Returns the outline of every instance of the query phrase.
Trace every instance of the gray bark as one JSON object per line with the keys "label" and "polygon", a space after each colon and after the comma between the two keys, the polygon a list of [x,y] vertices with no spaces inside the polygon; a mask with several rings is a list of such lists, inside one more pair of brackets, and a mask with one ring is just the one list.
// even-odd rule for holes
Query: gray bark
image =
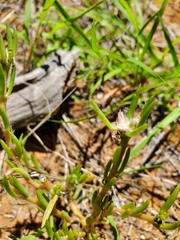
{"label": "gray bark", "polygon": [[26,126],[30,123],[35,123],[47,115],[61,102],[63,95],[63,89],[66,83],[68,76],[76,61],[79,56],[79,51],[67,51],[59,50],[54,53],[52,53],[42,67],[36,69],[26,74],[16,77],[15,82],[15,92],[12,93],[8,99],[7,104],[7,113],[13,128],[16,129],[21,128]]}

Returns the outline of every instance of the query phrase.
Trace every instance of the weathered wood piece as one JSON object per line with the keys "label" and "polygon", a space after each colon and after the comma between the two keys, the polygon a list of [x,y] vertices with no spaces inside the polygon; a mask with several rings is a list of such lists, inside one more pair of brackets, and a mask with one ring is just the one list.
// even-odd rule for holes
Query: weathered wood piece
{"label": "weathered wood piece", "polygon": [[76,61],[79,56],[79,51],[75,50],[73,51],[69,51],[57,50],[56,52],[52,53],[42,67],[36,69],[26,74],[16,77],[15,82],[15,92],[12,93],[8,99],[7,104],[7,113],[9,117],[11,123],[14,129],[18,129],[26,126],[30,123],[34,123],[41,119],[48,114],[60,103],[62,99],[63,89],[67,80],[69,74]]}

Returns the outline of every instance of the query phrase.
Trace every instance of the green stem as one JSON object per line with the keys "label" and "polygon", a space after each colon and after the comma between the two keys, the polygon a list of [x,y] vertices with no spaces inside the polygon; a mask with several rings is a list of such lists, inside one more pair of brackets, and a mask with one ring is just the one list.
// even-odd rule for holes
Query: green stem
{"label": "green stem", "polygon": [[[125,136],[122,139],[120,146],[121,144],[121,151],[119,159],[116,165],[113,165],[112,169],[110,171],[109,175],[106,180],[106,183],[110,181],[112,178],[116,177],[118,169],[123,159],[124,154],[125,154],[128,142],[130,138]],[[99,215],[97,217],[97,212],[99,212],[99,210],[101,207],[101,202],[100,200],[100,203],[94,206],[93,207],[91,217],[94,221],[95,218],[96,220]],[[101,195],[101,199],[102,200],[108,192],[109,190],[110,189],[105,186],[107,185],[104,185],[101,190],[99,194],[100,197]]]}
{"label": "green stem", "polygon": [[128,143],[128,142],[130,138],[126,136],[124,136],[121,141],[120,145],[121,147],[121,151],[119,159],[116,165],[113,165],[112,169],[111,169],[106,181],[108,182],[110,180],[114,177],[116,177],[117,172],[120,165],[123,159],[123,157],[125,153]]}
{"label": "green stem", "polygon": [[[141,219],[150,223],[154,225],[155,223],[156,217],[152,216],[142,213],[140,213],[136,214],[130,216],[136,218]],[[121,215],[126,211],[123,209],[114,209],[112,212],[112,214],[115,214],[120,213]]]}

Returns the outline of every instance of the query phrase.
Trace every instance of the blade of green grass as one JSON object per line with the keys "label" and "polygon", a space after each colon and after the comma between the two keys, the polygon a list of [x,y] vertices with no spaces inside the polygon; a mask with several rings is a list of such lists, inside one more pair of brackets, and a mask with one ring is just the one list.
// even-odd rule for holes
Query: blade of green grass
{"label": "blade of green grass", "polygon": [[43,5],[43,10],[40,16],[40,22],[42,23],[44,20],[50,7],[54,4],[55,0],[46,0],[44,6]]}
{"label": "blade of green grass", "polygon": [[[180,40],[180,36],[179,36],[173,41],[172,42],[173,46],[174,46],[179,43]],[[166,56],[170,49],[169,50],[169,46],[163,53],[163,57]]]}
{"label": "blade of green grass", "polygon": [[178,63],[178,58],[175,50],[172,43],[167,30],[164,25],[162,20],[161,16],[158,15],[160,23],[161,23],[161,26],[166,40],[169,48],[170,52],[171,53],[175,68],[177,66],[179,62]]}
{"label": "blade of green grass", "polygon": [[92,10],[105,1],[106,0],[101,0],[101,1],[96,3],[88,8],[84,11],[80,13],[76,16],[74,17],[72,17],[68,20],[72,22],[73,21],[75,21],[82,17],[86,14]]}
{"label": "blade of green grass", "polygon": [[162,17],[162,16],[169,1],[170,0],[164,0],[159,11],[160,16]]}
{"label": "blade of green grass", "polygon": [[107,217],[112,229],[114,237],[114,240],[120,240],[120,236],[118,231],[117,228],[116,224],[112,215],[111,215],[107,216]]}
{"label": "blade of green grass", "polygon": [[121,73],[123,69],[119,66],[118,67],[110,71],[106,74],[105,73],[104,80],[104,81],[108,80],[114,76]]}
{"label": "blade of green grass", "polygon": [[130,160],[131,158],[131,160],[146,146],[154,136],[161,132],[162,129],[174,121],[179,117],[180,117],[180,107],[179,107],[175,109],[159,123],[147,137],[134,149],[131,152]]}
{"label": "blade of green grass", "polygon": [[125,0],[115,0],[113,1],[116,6],[124,15],[133,25],[137,34],[138,34],[138,26],[137,22],[136,18],[137,19],[131,9],[131,8]]}
{"label": "blade of green grass", "polygon": [[140,31],[139,34],[141,34],[144,29],[149,23],[151,21],[156,17],[155,21],[150,32],[143,48],[143,50],[140,56],[139,55],[139,60],[141,60],[142,61],[146,52],[149,47],[153,36],[156,30],[159,23],[159,17],[157,16],[158,14],[161,18],[163,14],[165,9],[168,2],[168,0],[164,0],[159,11],[152,16],[145,24]]}
{"label": "blade of green grass", "polygon": [[141,61],[138,60],[134,58],[129,58],[125,61],[133,63],[138,66],[139,66],[144,70],[154,77],[159,79],[160,80],[164,82],[164,80],[157,74],[153,71],[150,69],[152,68],[150,68]]}
{"label": "blade of green grass", "polygon": [[157,27],[159,23],[159,20],[160,19],[156,18],[151,30],[145,42],[145,44],[143,48],[143,50],[139,57],[139,59],[141,62],[144,58],[144,56],[151,43],[152,38],[154,34],[156,31]]}
{"label": "blade of green grass", "polygon": [[30,29],[31,23],[31,8],[33,0],[28,0],[25,6],[25,11],[24,18],[25,16],[24,25],[28,31],[29,27]]}
{"label": "blade of green grass", "polygon": [[94,51],[95,52],[98,54],[99,53],[99,49],[98,42],[96,34],[97,30],[96,24],[97,23],[93,22],[92,27],[92,32],[91,30],[92,36],[92,41],[91,39],[92,47],[92,48]]}
{"label": "blade of green grass", "polygon": [[139,96],[139,91],[135,91],[137,92],[133,94],[133,98],[130,105],[129,109],[127,113],[127,118],[130,119],[134,116],[134,112],[137,107]]}
{"label": "blade of green grass", "polygon": [[[160,168],[164,166],[163,164],[156,164],[158,165],[147,166],[134,169],[131,170],[126,172],[126,171],[123,172],[119,175],[121,176],[126,175],[131,173],[140,172],[147,170],[158,168]],[[131,162],[131,159],[130,160]]]}
{"label": "blade of green grass", "polygon": [[115,130],[114,126],[111,124],[104,114],[99,108],[95,102],[91,99],[90,101],[94,110],[95,112],[96,110],[96,112],[101,119],[108,128],[112,130]]}
{"label": "blade of green grass", "polygon": [[58,13],[63,15],[63,16],[66,20],[68,22],[72,25],[70,26],[73,27],[76,32],[81,36],[89,47],[92,48],[91,42],[89,40],[86,36],[83,31],[79,26],[79,25],[74,22],[71,22],[70,19],[71,19],[69,15],[65,10],[60,4],[57,0],[56,2],[55,0],[54,5]]}

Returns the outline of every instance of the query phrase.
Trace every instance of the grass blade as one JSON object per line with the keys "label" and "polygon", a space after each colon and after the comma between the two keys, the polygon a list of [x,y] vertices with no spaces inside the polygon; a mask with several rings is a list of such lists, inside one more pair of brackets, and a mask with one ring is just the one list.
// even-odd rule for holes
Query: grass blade
{"label": "grass blade", "polygon": [[115,130],[114,126],[112,125],[103,113],[99,108],[95,102],[91,99],[90,101],[92,105],[93,108],[104,123],[109,129],[114,130]]}
{"label": "grass blade", "polygon": [[101,1],[96,3],[88,8],[87,9],[76,16],[69,19],[69,21],[72,21],[70,22],[75,21],[82,17],[86,14],[92,10],[105,1],[106,0],[101,0]]}
{"label": "grass blade", "polygon": [[178,58],[175,50],[172,43],[167,30],[163,23],[161,16],[158,15],[160,23],[161,23],[161,26],[166,40],[169,48],[170,52],[171,53],[175,68],[177,66],[179,62],[178,63]]}
{"label": "grass blade", "polygon": [[138,33],[138,25],[136,19],[137,19],[131,9],[131,8],[125,0],[119,0],[121,1],[115,0],[114,3],[116,6],[124,15],[129,21],[130,22],[132,23],[135,29],[136,33]]}
{"label": "grass blade", "polygon": [[71,19],[69,15],[65,10],[60,4],[57,0],[56,2],[55,0],[54,5],[58,13],[63,15],[63,16],[66,20],[67,21],[70,23],[71,23],[71,27],[73,27],[76,32],[81,36],[89,47],[92,48],[92,47],[91,43],[82,30],[79,26],[79,25],[75,23],[70,21],[70,19]]}
{"label": "grass blade", "polygon": [[33,0],[28,0],[25,6],[25,12],[24,16],[25,16],[24,25],[28,31],[31,25],[31,8]]}
{"label": "grass blade", "polygon": [[141,62],[144,58],[144,56],[147,50],[150,46],[151,42],[153,36],[156,31],[157,27],[159,23],[159,19],[157,17],[156,19],[148,36],[145,42],[145,44],[143,48],[143,50],[140,56],[139,55],[139,60],[141,60]]}
{"label": "grass blade", "polygon": [[43,11],[40,16],[40,22],[43,22],[45,18],[50,7],[54,4],[55,0],[46,0],[45,5],[44,3]]}
{"label": "grass blade", "polygon": [[49,218],[58,199],[58,195],[55,194],[49,202],[47,207],[44,213],[44,216],[43,216],[41,228],[43,228],[45,226],[46,222]]}
{"label": "grass blade", "polygon": [[150,68],[141,61],[138,60],[134,58],[129,58],[125,61],[129,62],[134,63],[134,64],[139,66],[144,70],[150,74],[152,76],[159,79],[160,80],[164,82],[164,80],[157,74],[153,71],[150,69],[152,68]]}
{"label": "grass blade", "polygon": [[147,137],[134,149],[131,152],[131,157],[130,155],[131,160],[147,145],[152,138],[154,136],[160,132],[161,132],[162,129],[177,119],[180,115],[180,107],[179,107],[175,109],[159,123]]}
{"label": "grass blade", "polygon": [[115,240],[120,240],[120,236],[118,231],[117,228],[116,224],[112,215],[111,215],[107,216],[107,217],[112,229],[114,237]]}

